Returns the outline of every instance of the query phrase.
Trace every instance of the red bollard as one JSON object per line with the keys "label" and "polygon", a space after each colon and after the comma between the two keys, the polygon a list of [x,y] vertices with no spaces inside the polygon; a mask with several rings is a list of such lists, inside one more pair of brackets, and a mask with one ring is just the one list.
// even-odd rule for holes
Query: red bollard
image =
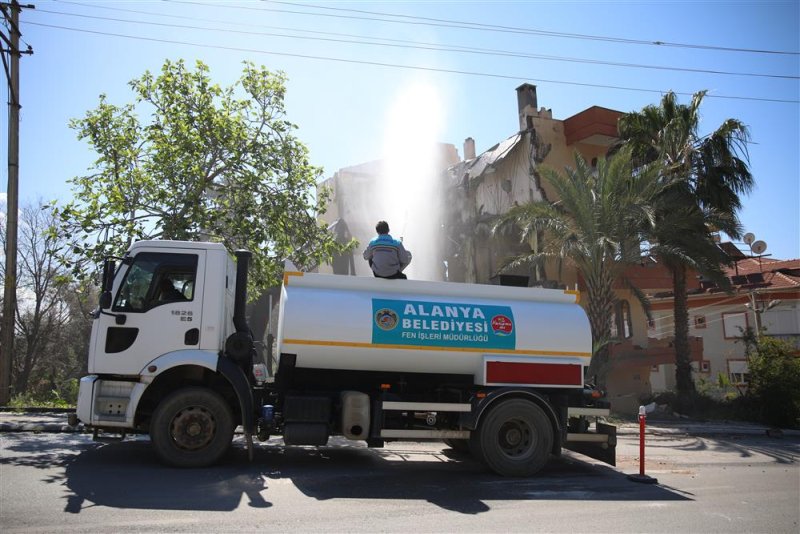
{"label": "red bollard", "polygon": [[639,425],[640,435],[639,439],[640,459],[640,467],[639,476],[645,476],[645,438],[646,416],[646,412],[644,406],[640,406],[638,418],[639,418]]}
{"label": "red bollard", "polygon": [[654,484],[658,482],[656,479],[645,474],[645,439],[646,417],[646,410],[644,406],[639,406],[639,454],[640,466],[639,473],[637,474],[628,475],[628,478],[633,481],[643,483]]}

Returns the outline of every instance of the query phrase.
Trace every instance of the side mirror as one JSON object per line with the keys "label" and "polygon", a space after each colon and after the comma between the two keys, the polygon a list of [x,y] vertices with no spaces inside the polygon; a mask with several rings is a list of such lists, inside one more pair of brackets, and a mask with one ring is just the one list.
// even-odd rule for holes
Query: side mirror
{"label": "side mirror", "polygon": [[103,273],[102,292],[110,292],[112,288],[113,284],[114,277],[116,270],[116,263],[112,260],[106,259],[104,263],[103,269]]}
{"label": "side mirror", "polygon": [[99,309],[108,309],[112,303],[112,295],[111,291],[113,286],[113,282],[116,269],[116,265],[114,261],[109,259],[106,259],[103,266],[103,272],[101,292],[99,300]]}
{"label": "side mirror", "polygon": [[100,296],[99,301],[99,307],[101,310],[110,308],[112,303],[112,295],[110,291],[103,291]]}

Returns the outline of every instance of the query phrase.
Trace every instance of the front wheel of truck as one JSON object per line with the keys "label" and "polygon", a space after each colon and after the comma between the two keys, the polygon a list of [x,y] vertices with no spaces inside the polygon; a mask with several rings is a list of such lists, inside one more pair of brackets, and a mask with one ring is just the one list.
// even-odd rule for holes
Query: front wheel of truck
{"label": "front wheel of truck", "polygon": [[232,440],[234,428],[233,415],[230,408],[221,396],[212,390],[198,387],[179,389],[167,397],[157,406],[150,425],[150,437],[156,452],[161,461],[169,465],[179,467],[201,467],[211,465],[217,461],[227,452]]}

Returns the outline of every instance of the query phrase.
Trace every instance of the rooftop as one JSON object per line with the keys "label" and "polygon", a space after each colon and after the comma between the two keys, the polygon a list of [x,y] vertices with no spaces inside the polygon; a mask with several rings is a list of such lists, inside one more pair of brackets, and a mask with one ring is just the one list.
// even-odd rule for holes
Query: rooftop
{"label": "rooftop", "polygon": [[800,288],[800,259],[783,260],[761,257],[748,257],[737,261],[735,265],[726,269],[726,274],[731,280],[732,284],[736,287],[755,285],[759,287],[782,288],[789,289]]}

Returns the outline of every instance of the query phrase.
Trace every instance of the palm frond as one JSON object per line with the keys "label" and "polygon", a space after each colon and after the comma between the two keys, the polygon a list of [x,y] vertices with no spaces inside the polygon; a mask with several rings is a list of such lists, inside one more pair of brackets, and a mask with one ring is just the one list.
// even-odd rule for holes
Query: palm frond
{"label": "palm frond", "polygon": [[498,270],[499,273],[508,272],[518,268],[527,266],[535,268],[536,267],[544,266],[548,260],[552,258],[552,254],[541,252],[529,252],[508,257],[504,260]]}

